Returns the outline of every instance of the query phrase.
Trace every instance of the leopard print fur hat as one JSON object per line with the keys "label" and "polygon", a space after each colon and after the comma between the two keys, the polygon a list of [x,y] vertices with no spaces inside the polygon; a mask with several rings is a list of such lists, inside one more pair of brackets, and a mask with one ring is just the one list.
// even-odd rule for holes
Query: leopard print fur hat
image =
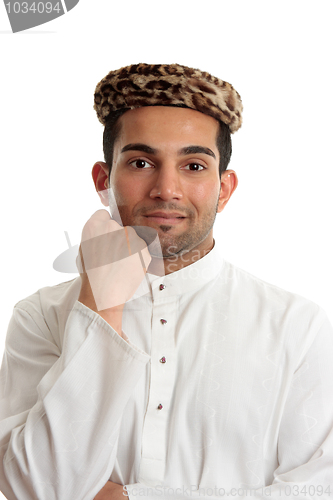
{"label": "leopard print fur hat", "polygon": [[122,108],[133,109],[145,106],[180,106],[190,108],[211,116],[223,122],[228,125],[232,134],[242,126],[242,102],[239,94],[229,83],[221,80],[203,71],[176,64],[149,64],[141,63],[121,68],[111,72],[99,82],[96,88],[94,98],[94,108],[101,123],[105,125],[109,115]]}

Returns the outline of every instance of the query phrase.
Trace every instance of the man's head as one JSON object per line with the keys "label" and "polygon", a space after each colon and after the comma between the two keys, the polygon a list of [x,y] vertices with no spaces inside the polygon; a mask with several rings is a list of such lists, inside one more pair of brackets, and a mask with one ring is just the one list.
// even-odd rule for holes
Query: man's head
{"label": "man's head", "polygon": [[209,251],[213,245],[212,228],[217,212],[221,212],[237,185],[237,178],[234,172],[228,170],[219,175],[219,152],[216,141],[219,129],[219,121],[195,110],[173,107],[154,106],[135,109],[124,113],[119,119],[119,133],[114,145],[113,160],[109,183],[109,169],[107,164],[99,162],[94,166],[93,174],[96,189],[100,191],[110,186],[113,190],[123,225],[154,227],[158,233],[164,258],[179,256],[190,251]]}
{"label": "man's head", "polygon": [[123,225],[151,226],[157,230],[164,258],[178,257],[184,254],[190,255],[195,250],[202,255],[213,247],[212,227],[217,212],[221,212],[237,185],[237,176],[232,170],[225,171],[231,155],[230,133],[241,126],[241,102],[237,93],[230,85],[205,73],[176,65],[135,65],[111,73],[97,86],[95,96],[95,108],[100,120],[105,124],[104,145],[106,163],[100,161],[94,165],[93,176],[97,192],[109,187],[113,189]]}

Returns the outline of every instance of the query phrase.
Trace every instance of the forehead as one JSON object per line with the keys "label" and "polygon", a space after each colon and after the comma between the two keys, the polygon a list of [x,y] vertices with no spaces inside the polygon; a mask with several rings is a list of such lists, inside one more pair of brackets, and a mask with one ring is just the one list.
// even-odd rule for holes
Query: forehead
{"label": "forehead", "polygon": [[195,144],[210,147],[216,149],[216,139],[219,128],[219,124],[217,120],[196,110],[184,108],[161,106],[148,106],[128,111],[120,117],[119,121],[121,126],[121,130],[119,136],[119,140],[122,144],[127,143],[140,142],[148,144],[165,144],[169,145],[173,144],[177,147],[186,144]]}

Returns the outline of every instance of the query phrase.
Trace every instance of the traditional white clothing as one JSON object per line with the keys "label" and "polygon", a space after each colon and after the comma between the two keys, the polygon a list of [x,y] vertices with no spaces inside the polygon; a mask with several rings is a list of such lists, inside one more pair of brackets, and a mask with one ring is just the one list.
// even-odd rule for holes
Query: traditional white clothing
{"label": "traditional white clothing", "polygon": [[130,498],[221,498],[228,493],[233,499],[249,498],[248,490],[256,491],[255,498],[329,498],[333,496],[333,330],[323,310],[310,301],[264,282],[223,260],[216,245],[211,252],[195,263],[163,278],[148,275],[150,292],[128,302],[124,309],[123,330],[129,341],[124,340],[96,313],[77,301],[81,284],[81,278],[41,290],[16,304],[9,327],[1,373],[0,473],[2,490],[9,500],[92,500],[108,479],[128,487]]}

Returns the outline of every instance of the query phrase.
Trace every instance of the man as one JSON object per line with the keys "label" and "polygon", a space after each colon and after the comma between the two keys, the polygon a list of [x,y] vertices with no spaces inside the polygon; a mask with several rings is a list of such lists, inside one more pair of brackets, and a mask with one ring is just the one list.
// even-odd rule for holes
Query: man
{"label": "man", "polygon": [[[79,262],[80,278],[44,289],[16,304],[9,328],[2,370],[1,445],[2,460],[1,489],[9,499],[88,499],[135,498],[220,498],[227,495],[236,498],[330,498],[333,494],[333,342],[332,329],[324,312],[312,302],[268,284],[225,262],[214,242],[212,229],[216,213],[222,211],[237,186],[237,176],[233,170],[226,170],[231,153],[230,134],[241,126],[241,100],[231,85],[198,70],[176,65],[136,65],[109,73],[96,88],[95,109],[104,126],[105,162],[96,162],[92,172],[95,186],[106,206],[106,196],[114,195],[124,229],[104,210],[96,212],[83,228]],[[141,292],[145,285],[150,293]]]}

